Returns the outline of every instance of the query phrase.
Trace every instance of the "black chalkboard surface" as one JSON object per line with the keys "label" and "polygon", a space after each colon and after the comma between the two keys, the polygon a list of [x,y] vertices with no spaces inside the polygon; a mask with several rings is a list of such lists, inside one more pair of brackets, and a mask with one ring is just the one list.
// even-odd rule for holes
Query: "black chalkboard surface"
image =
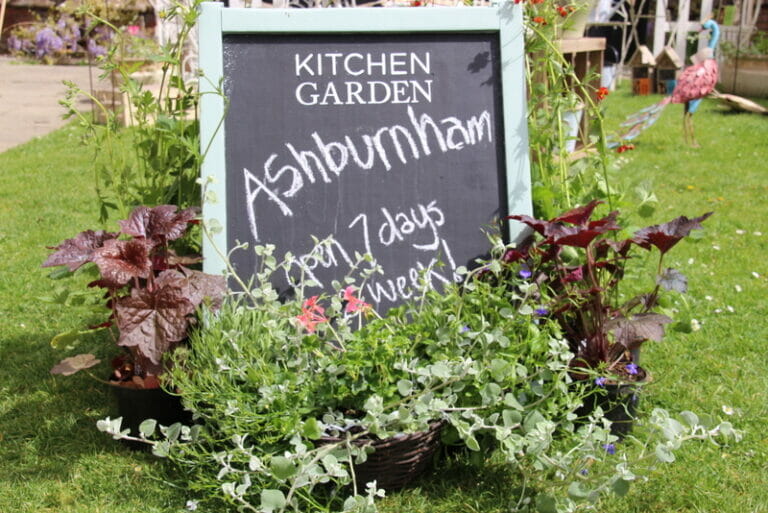
{"label": "black chalkboard surface", "polygon": [[[381,312],[413,295],[423,274],[434,287],[458,279],[455,268],[469,265],[488,250],[486,231],[507,214],[499,45],[497,33],[462,33],[392,34],[229,34],[223,36],[224,91],[229,103],[225,124],[227,238],[230,249],[238,242],[276,245],[278,260],[289,250],[296,258],[290,272],[279,277],[277,287],[284,291],[298,277],[314,279],[320,286],[316,292],[330,292],[331,280],[344,278],[357,253],[370,253],[385,272],[370,279],[360,294]],[[232,256],[234,267],[241,276],[251,276],[259,264],[253,251],[237,251]],[[330,246],[317,247],[312,239],[335,238]]]}
{"label": "black chalkboard surface", "polygon": [[[422,276],[433,286],[459,279],[455,270],[485,252],[487,243],[483,228],[497,229],[496,221],[507,213],[531,214],[530,185],[525,104],[523,7],[507,1],[495,7],[458,8],[314,9],[227,9],[219,3],[203,2],[199,20],[201,141],[205,155],[201,177],[205,188],[203,214],[207,237],[203,240],[204,270],[214,273],[224,272],[229,260],[246,281],[260,265],[253,250],[229,252],[241,242],[276,245],[278,259],[289,251],[294,260],[275,284],[285,293],[300,276],[320,284],[308,293],[330,292],[330,283],[345,276],[358,253],[370,252],[385,271],[364,284],[362,295],[382,312],[414,294]],[[521,225],[511,224],[500,231],[516,239],[525,236]],[[336,237],[330,246],[317,247],[312,238]]]}

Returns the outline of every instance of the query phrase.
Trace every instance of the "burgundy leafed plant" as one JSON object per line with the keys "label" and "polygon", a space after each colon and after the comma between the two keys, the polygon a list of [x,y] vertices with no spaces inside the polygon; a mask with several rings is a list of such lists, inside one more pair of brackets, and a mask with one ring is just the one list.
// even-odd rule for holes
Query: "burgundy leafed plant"
{"label": "burgundy leafed plant", "polygon": [[[127,349],[129,358],[120,358],[113,378],[133,383],[137,386],[148,387],[157,383],[155,377],[163,372],[163,356],[177,346],[185,339],[197,309],[205,300],[216,309],[226,289],[225,279],[185,267],[191,263],[200,262],[200,258],[180,257],[169,248],[169,243],[183,236],[188,226],[196,217],[196,209],[177,210],[177,206],[163,205],[154,208],[137,207],[127,219],[119,222],[121,231],[117,233],[86,231],[60,244],[44,263],[42,267],[65,266],[72,272],[89,263],[96,265],[101,277],[88,286],[105,288],[107,303],[112,312],[108,321],[98,327],[115,326],[118,332],[117,344]],[[81,356],[65,359],[53,369],[54,373],[70,374],[97,364],[98,360]]]}
{"label": "burgundy leafed plant", "polygon": [[[605,366],[607,370],[631,379],[638,374],[637,367],[632,361],[631,351],[647,340],[661,341],[665,333],[664,326],[672,321],[668,316],[656,312],[660,288],[684,292],[687,286],[684,276],[674,269],[663,270],[662,263],[666,253],[693,230],[701,228],[701,224],[711,213],[692,219],[683,216],[666,223],[641,229],[628,239],[615,240],[615,234],[622,228],[617,224],[618,212],[612,212],[596,221],[591,218],[601,201],[593,201],[587,205],[573,209],[546,222],[524,215],[512,215],[507,218],[523,222],[540,235],[526,247],[508,251],[503,260],[520,276],[524,271],[537,286],[550,316],[560,324],[575,356],[572,366],[594,368]],[[619,302],[618,287],[624,277],[625,265],[633,248],[651,251],[655,247],[660,251],[655,286],[649,293],[639,295],[625,302]]]}

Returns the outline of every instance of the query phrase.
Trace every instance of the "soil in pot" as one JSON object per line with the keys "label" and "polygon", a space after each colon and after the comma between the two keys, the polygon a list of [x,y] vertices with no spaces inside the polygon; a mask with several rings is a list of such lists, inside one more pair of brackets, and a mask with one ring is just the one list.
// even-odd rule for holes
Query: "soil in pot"
{"label": "soil in pot", "polygon": [[[168,426],[177,422],[189,425],[192,421],[191,412],[184,410],[179,396],[170,394],[161,388],[152,388],[146,389],[122,386],[115,384],[110,384],[117,401],[119,416],[123,417],[122,429],[130,429],[130,436],[139,436],[139,425],[145,420],[151,418],[157,420],[159,425]],[[134,449],[148,449],[150,445],[139,442],[123,441],[126,445]]]}

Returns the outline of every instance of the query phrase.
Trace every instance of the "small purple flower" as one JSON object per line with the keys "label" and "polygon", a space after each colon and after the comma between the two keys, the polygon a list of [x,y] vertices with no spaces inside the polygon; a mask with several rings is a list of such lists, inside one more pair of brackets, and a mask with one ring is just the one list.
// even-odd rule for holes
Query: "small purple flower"
{"label": "small purple flower", "polygon": [[465,326],[467,325],[463,326],[459,329],[460,333],[465,333],[469,331],[471,331],[470,330],[469,326]]}
{"label": "small purple flower", "polygon": [[548,309],[544,308],[538,308],[534,310],[534,313],[538,316],[545,316],[549,314],[549,313]]}
{"label": "small purple flower", "polygon": [[583,469],[578,472],[583,476],[587,476],[589,472],[588,469]]}
{"label": "small purple flower", "polygon": [[605,386],[607,379],[604,377],[599,377],[595,379],[595,383],[596,385],[601,387]]}
{"label": "small purple flower", "polygon": [[615,446],[612,442],[607,444],[603,444],[602,447],[608,454],[613,455],[615,454],[616,450]]}
{"label": "small purple flower", "polygon": [[519,271],[519,276],[525,279],[527,279],[531,277],[532,275],[531,271],[529,269],[525,268],[524,268]]}
{"label": "small purple flower", "polygon": [[626,371],[631,375],[637,375],[639,371],[638,367],[635,363],[630,363],[625,366]]}

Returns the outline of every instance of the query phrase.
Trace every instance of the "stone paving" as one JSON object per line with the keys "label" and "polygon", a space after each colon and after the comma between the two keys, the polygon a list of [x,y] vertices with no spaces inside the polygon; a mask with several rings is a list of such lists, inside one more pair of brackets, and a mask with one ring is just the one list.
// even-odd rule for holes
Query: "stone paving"
{"label": "stone paving", "polygon": [[[62,81],[73,81],[86,91],[90,91],[89,66],[56,66],[21,64],[7,56],[0,56],[0,153],[37,137],[45,135],[67,123],[62,117],[65,112],[64,108],[57,102],[64,97],[66,88]],[[85,110],[90,108],[89,102],[82,98],[77,102]],[[93,81],[97,80],[98,70],[93,69]]]}

